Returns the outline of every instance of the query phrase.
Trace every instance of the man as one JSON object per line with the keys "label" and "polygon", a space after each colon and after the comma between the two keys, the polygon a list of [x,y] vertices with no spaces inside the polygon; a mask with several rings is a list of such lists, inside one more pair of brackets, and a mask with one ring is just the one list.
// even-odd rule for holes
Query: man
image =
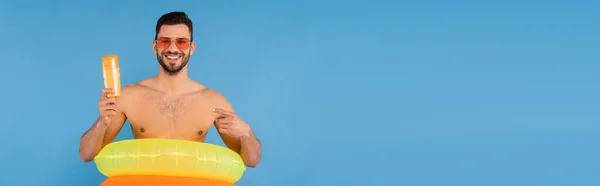
{"label": "man", "polygon": [[158,75],[134,84],[123,87],[119,98],[107,98],[107,93],[112,93],[113,89],[103,89],[101,98],[98,105],[99,111],[99,117],[93,125],[81,138],[79,153],[83,162],[91,162],[103,147],[114,140],[122,128],[126,120],[130,121],[134,138],[138,139],[143,138],[177,139],[204,142],[207,132],[214,123],[217,130],[227,147],[240,154],[246,166],[254,168],[259,163],[261,155],[261,144],[254,135],[250,127],[234,113],[230,104],[221,94],[202,85],[190,79],[187,73],[187,64],[195,49],[195,42],[193,38],[193,27],[192,22],[184,12],[172,12],[161,16],[157,22],[155,39],[152,46],[160,66]]}

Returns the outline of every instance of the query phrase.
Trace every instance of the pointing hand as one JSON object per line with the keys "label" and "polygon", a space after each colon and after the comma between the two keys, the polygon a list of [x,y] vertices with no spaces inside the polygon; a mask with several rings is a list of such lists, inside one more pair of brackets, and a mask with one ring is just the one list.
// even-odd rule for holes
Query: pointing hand
{"label": "pointing hand", "polygon": [[237,138],[250,136],[251,130],[248,124],[242,120],[233,112],[218,108],[213,108],[214,113],[218,114],[217,119],[216,117],[215,124],[217,129],[220,133],[228,135]]}

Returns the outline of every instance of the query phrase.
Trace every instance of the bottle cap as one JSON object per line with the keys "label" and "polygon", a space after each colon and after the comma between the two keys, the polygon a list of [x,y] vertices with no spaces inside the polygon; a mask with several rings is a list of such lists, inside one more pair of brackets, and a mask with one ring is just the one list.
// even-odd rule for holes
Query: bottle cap
{"label": "bottle cap", "polygon": [[105,69],[119,68],[118,56],[115,54],[109,54],[102,57],[102,68]]}

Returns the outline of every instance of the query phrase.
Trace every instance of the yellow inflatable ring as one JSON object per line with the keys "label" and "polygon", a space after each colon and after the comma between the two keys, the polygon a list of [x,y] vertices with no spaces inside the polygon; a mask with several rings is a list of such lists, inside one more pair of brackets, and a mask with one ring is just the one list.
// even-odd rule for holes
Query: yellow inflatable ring
{"label": "yellow inflatable ring", "polygon": [[246,168],[240,156],[235,152],[225,147],[204,143],[183,140],[163,139],[131,139],[111,143],[105,146],[94,159],[98,169],[102,174],[108,177],[131,175],[145,175],[168,176],[200,178],[233,183],[237,182],[242,176]]}

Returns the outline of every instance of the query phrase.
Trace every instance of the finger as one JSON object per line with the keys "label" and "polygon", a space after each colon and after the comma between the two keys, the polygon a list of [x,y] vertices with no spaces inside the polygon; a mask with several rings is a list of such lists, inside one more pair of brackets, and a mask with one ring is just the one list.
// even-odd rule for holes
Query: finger
{"label": "finger", "polygon": [[230,111],[225,110],[220,108],[213,108],[213,112],[223,115],[228,116],[234,115],[236,114]]}
{"label": "finger", "polygon": [[115,110],[117,109],[116,105],[112,104],[113,105],[105,105],[98,108],[102,111],[111,110]]}
{"label": "finger", "polygon": [[116,107],[116,104],[112,103],[103,103],[105,104],[100,104],[99,107],[99,109],[103,110],[110,109],[116,109],[117,105]]}
{"label": "finger", "polygon": [[218,117],[217,116],[217,120],[221,122],[229,122],[233,121],[234,117],[232,116],[224,116],[222,115]]}
{"label": "finger", "polygon": [[112,116],[117,115],[117,112],[114,110],[108,110],[101,112],[100,115],[103,116]]}
{"label": "finger", "polygon": [[225,127],[231,125],[231,123],[229,122],[218,121],[220,122],[216,122],[215,125],[218,127]]}
{"label": "finger", "polygon": [[117,112],[113,110],[106,110],[108,111],[104,111],[101,115],[101,116],[106,117],[111,117],[117,115]]}
{"label": "finger", "polygon": [[110,117],[116,116],[117,115],[116,111],[110,111],[106,113],[105,116]]}
{"label": "finger", "polygon": [[232,128],[228,125],[220,125],[216,127],[219,129],[227,129]]}
{"label": "finger", "polygon": [[103,100],[98,103],[100,105],[98,106],[110,105],[114,105],[115,101],[115,98],[109,98],[104,100]]}
{"label": "finger", "polygon": [[114,93],[115,92],[114,89],[110,88],[105,88],[103,89],[102,90],[102,94]]}
{"label": "finger", "polygon": [[103,91],[102,92],[101,99],[103,99],[107,98],[107,94],[111,93],[115,93],[114,89],[110,88],[105,88],[101,90]]}
{"label": "finger", "polygon": [[222,133],[227,134],[231,131],[229,129],[225,128],[218,128],[219,133]]}

